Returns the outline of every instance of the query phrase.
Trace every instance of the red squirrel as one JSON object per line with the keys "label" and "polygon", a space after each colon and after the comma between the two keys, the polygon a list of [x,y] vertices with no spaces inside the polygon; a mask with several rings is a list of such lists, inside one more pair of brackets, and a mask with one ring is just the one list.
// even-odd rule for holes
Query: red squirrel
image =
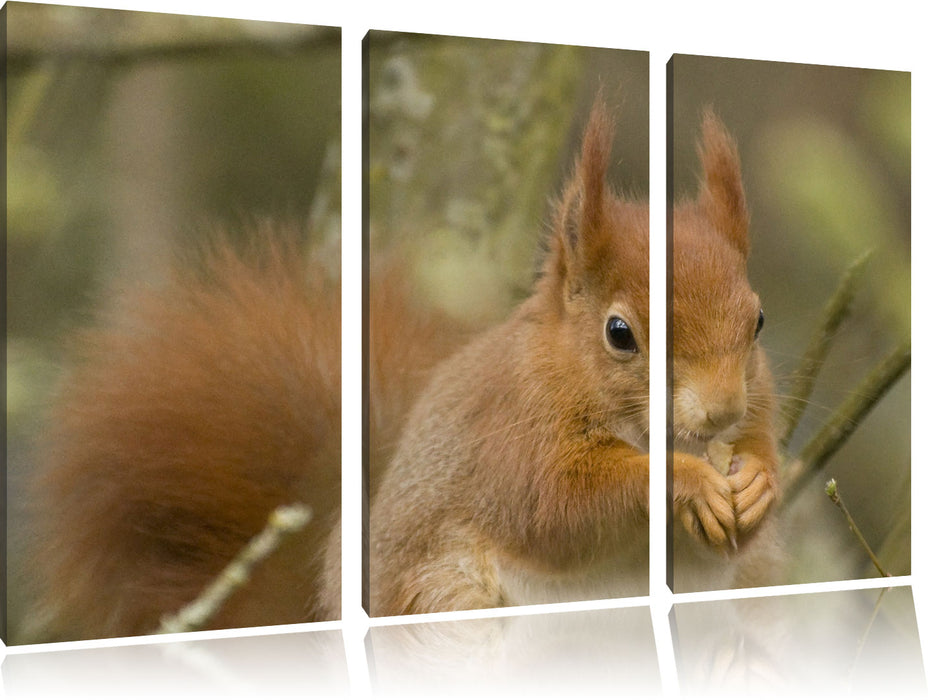
{"label": "red squirrel", "polygon": [[[267,225],[244,253],[218,241],[197,268],[181,267],[163,288],[128,292],[119,310],[78,337],[78,357],[53,406],[36,493],[34,567],[37,596],[27,620],[31,642],[144,634],[198,595],[280,504],[303,500],[313,506],[313,525],[288,540],[208,623],[215,628],[332,619],[340,613],[340,530],[336,522],[340,458],[339,289]],[[612,136],[612,120],[599,102],[590,116],[577,166],[558,203],[542,268],[531,295],[502,323],[450,352],[453,324],[432,314],[413,311],[401,266],[375,267],[371,287],[371,451],[381,467],[370,513],[369,613],[389,615],[646,593],[647,586],[648,430],[648,205],[618,197],[604,182]],[[691,586],[749,583],[763,570],[753,538],[770,535],[770,507],[777,495],[770,374],[756,340],[763,317],[746,277],[747,217],[735,146],[717,119],[705,118],[700,153],[705,173],[697,200],[681,204],[675,211],[673,507],[692,542],[678,543],[677,560]],[[731,475],[719,474],[705,450],[717,440],[732,445]]]}
{"label": "red squirrel", "polygon": [[[391,615],[641,594],[648,589],[649,214],[647,204],[618,197],[605,182],[612,136],[612,121],[599,101],[590,116],[577,166],[556,210],[542,267],[532,292],[502,324],[488,330],[439,365],[410,414],[396,452],[374,496],[370,517],[370,615]],[[711,587],[755,580],[757,562],[745,566],[751,542],[778,494],[770,374],[757,340],[763,318],[759,301],[747,282],[748,222],[736,148],[717,118],[705,115],[700,152],[704,173],[698,198],[675,209],[673,259],[673,416],[672,491],[675,514],[694,542],[677,541],[676,585]],[[733,446],[731,475],[721,474],[706,456],[706,446],[718,439]]]}

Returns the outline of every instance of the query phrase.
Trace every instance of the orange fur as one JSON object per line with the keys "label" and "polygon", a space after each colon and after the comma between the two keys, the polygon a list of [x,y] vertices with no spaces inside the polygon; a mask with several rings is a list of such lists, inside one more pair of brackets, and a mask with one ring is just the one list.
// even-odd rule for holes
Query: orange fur
{"label": "orange fur", "polygon": [[316,608],[319,569],[316,552],[335,515],[339,488],[340,413],[339,286],[305,267],[297,247],[282,242],[283,235],[266,226],[246,253],[237,253],[222,240],[207,254],[201,269],[185,265],[162,289],[128,291],[116,312],[76,338],[77,359],[56,400],[43,443],[42,473],[36,485],[35,554],[37,602],[28,619],[37,641],[139,634],[155,630],[162,614],[173,613],[196,596],[250,538],[262,529],[269,512],[278,505],[302,500],[313,507],[313,525],[258,569],[250,584],[234,596],[211,623],[214,628],[311,620],[322,615]]}
{"label": "orange fur", "polygon": [[[618,197],[604,182],[612,135],[611,120],[599,102],[594,109],[585,133],[580,160],[558,206],[542,271],[532,294],[504,323],[484,333],[439,366],[408,419],[397,452],[374,499],[370,523],[370,613],[378,615],[424,612],[646,592],[648,469],[648,206]],[[702,156],[706,176],[699,199],[676,212],[674,372],[677,390],[688,382],[701,391],[718,425],[681,425],[678,410],[676,429],[701,441],[732,430],[741,470],[730,477],[721,476],[698,452],[674,454],[674,505],[687,529],[709,550],[725,551],[738,532],[756,532],[776,492],[775,457],[770,426],[769,373],[753,338],[759,305],[746,280],[747,224],[735,149],[715,117],[705,117]],[[633,342],[614,348],[605,331],[613,315],[626,322]]]}

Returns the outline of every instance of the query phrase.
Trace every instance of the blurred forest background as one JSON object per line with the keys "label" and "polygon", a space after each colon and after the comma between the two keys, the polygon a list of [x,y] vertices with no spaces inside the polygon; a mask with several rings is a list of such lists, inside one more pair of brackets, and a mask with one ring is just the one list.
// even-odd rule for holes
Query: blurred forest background
{"label": "blurred forest background", "polygon": [[8,596],[9,624],[14,631],[23,591],[20,576],[28,562],[22,516],[32,446],[41,438],[42,412],[64,364],[68,331],[88,321],[93,311],[106,303],[111,285],[132,281],[158,284],[174,254],[191,246],[213,225],[237,227],[270,217],[309,228],[311,249],[339,274],[340,231],[340,31],[334,28],[20,3],[6,4],[8,35],[7,76],[7,450]]}
{"label": "blurred forest background", "polygon": [[619,189],[645,199],[648,189],[648,55],[642,52],[441,36],[370,32],[367,39],[368,122],[369,247],[375,258],[388,252],[408,260],[421,297],[468,324],[482,325],[499,320],[529,292],[537,260],[536,249],[549,225],[552,199],[558,197],[578,151],[585,121],[599,88],[617,117],[618,133],[611,159],[610,181]]}
{"label": "blurred forest background", "polygon": [[[910,336],[910,73],[676,55],[672,62],[673,158],[675,195],[694,193],[699,170],[695,149],[702,109],[711,105],[738,142],[751,222],[750,279],[762,300],[766,321],[760,341],[768,353],[781,396],[790,393],[792,377],[840,277],[855,260],[871,250],[850,314],[837,332],[787,454],[795,455],[876,364]],[[791,553],[790,582],[838,580],[879,575],[823,489],[827,480],[835,477],[841,497],[886,570],[893,575],[910,574],[910,376],[909,371],[883,397],[844,445],[783,509],[783,527]]]}

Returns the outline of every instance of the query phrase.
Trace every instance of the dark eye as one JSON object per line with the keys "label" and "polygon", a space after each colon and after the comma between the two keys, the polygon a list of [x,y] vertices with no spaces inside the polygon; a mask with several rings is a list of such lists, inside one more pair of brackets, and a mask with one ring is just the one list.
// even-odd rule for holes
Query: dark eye
{"label": "dark eye", "polygon": [[630,328],[624,320],[615,316],[608,319],[606,326],[606,334],[608,342],[612,348],[624,352],[637,353],[638,349],[634,336]]}
{"label": "dark eye", "polygon": [[758,319],[756,324],[755,335],[755,339],[758,337],[763,327],[765,318],[762,308],[759,312]]}

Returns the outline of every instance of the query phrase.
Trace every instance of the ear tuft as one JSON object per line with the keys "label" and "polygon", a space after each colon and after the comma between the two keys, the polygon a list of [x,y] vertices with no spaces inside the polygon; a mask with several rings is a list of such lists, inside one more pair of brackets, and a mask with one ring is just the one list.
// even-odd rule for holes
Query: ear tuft
{"label": "ear tuft", "polygon": [[698,149],[704,175],[699,194],[699,203],[720,232],[746,257],[749,249],[748,232],[749,219],[742,182],[739,156],[736,144],[712,109],[708,108],[703,112],[702,125],[702,137]]}
{"label": "ear tuft", "polygon": [[582,230],[588,232],[598,231],[601,227],[601,216],[603,209],[605,189],[605,179],[609,161],[613,135],[613,121],[600,94],[592,108],[583,140],[581,157],[578,166],[577,178],[582,185]]}
{"label": "ear tuft", "polygon": [[584,135],[580,154],[572,179],[568,182],[556,214],[554,233],[559,239],[558,243],[564,252],[567,264],[576,259],[581,260],[588,257],[590,252],[600,247],[599,239],[604,229],[603,220],[606,191],[605,179],[613,136],[613,121],[600,94],[592,108]]}

